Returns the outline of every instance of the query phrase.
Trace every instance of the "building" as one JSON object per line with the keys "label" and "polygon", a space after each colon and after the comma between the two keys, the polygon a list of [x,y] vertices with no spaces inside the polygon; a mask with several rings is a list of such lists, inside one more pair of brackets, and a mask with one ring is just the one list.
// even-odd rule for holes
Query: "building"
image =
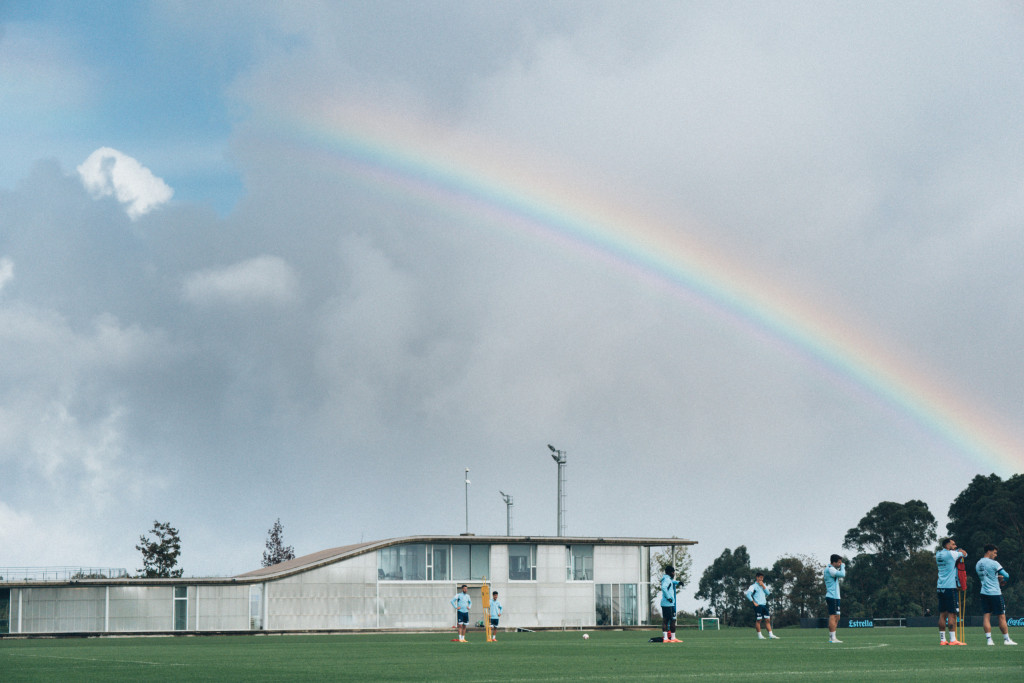
{"label": "building", "polygon": [[454,626],[454,611],[449,602],[462,583],[469,584],[473,598],[471,624],[483,619],[479,590],[486,579],[505,607],[502,628],[527,628],[638,625],[648,620],[651,548],[692,545],[696,542],[674,538],[602,538],[507,536],[412,536],[350,545],[319,552],[233,577],[157,579],[126,578],[0,579],[0,634],[107,633],[290,631],[374,629],[442,629]]}

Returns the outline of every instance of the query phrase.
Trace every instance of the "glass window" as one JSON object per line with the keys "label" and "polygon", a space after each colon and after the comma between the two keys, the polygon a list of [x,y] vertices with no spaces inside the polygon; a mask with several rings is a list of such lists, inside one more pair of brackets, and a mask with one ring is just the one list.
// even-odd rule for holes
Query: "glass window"
{"label": "glass window", "polygon": [[612,626],[612,611],[611,588],[611,584],[598,584],[595,586],[596,608],[596,626]]}
{"label": "glass window", "polygon": [[452,579],[458,581],[469,580],[470,576],[470,546],[466,545],[452,545]]}
{"label": "glass window", "polygon": [[637,600],[638,592],[636,584],[596,584],[595,589],[595,597],[596,625],[601,626],[620,626],[637,625],[638,604]]}
{"label": "glass window", "polygon": [[593,580],[593,567],[594,563],[593,556],[594,554],[593,545],[574,545],[566,547],[567,565],[567,580],[572,581],[588,581]]}
{"label": "glass window", "polygon": [[426,544],[406,544],[380,549],[378,553],[378,580],[426,580]]}
{"label": "glass window", "polygon": [[508,545],[509,565],[509,580],[536,580],[536,568],[537,546],[528,544]]}
{"label": "glass window", "polygon": [[489,566],[489,554],[490,546],[485,544],[471,545],[472,550],[471,557],[471,580],[481,580],[490,575]]}
{"label": "glass window", "polygon": [[486,544],[474,544],[470,545],[452,545],[452,580],[461,581],[471,581],[480,580],[489,575],[489,554],[490,546]]}
{"label": "glass window", "polygon": [[173,593],[174,599],[174,630],[187,630],[187,594],[188,590],[187,586],[176,586]]}
{"label": "glass window", "polygon": [[621,584],[621,624],[631,626],[638,625],[638,586],[635,584]]}
{"label": "glass window", "polygon": [[416,580],[447,581],[453,580],[460,581],[481,580],[489,575],[489,554],[490,546],[486,544],[463,544],[459,545],[437,544],[406,544],[380,549],[378,553],[378,580],[385,581]]}
{"label": "glass window", "polygon": [[431,545],[428,555],[428,572],[427,576],[428,580],[450,580],[449,566],[451,550],[450,546],[446,544],[439,544],[437,545]]}
{"label": "glass window", "polygon": [[0,634],[9,633],[10,625],[10,589],[5,588],[0,590]]}
{"label": "glass window", "polygon": [[249,596],[249,606],[250,630],[262,630],[263,626],[263,610],[262,606],[263,598],[263,584],[250,585]]}

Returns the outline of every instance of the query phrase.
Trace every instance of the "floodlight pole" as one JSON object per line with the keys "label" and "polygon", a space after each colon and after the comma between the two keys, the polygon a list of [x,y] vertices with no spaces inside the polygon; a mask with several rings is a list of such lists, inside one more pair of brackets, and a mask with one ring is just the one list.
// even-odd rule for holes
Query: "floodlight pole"
{"label": "floodlight pole", "polygon": [[565,467],[567,458],[565,451],[560,450],[549,444],[548,447],[551,452],[551,457],[558,465],[558,508],[557,521],[558,531],[557,535],[560,537],[565,536],[565,523],[564,519],[565,511]]}
{"label": "floodlight pole", "polygon": [[499,491],[506,505],[507,511],[507,536],[512,536],[512,510],[513,500],[512,496],[501,491]]}
{"label": "floodlight pole", "polygon": [[469,536],[469,522],[468,499],[468,490],[470,483],[468,476],[470,470],[467,466],[465,469],[465,509],[466,531],[465,535]]}

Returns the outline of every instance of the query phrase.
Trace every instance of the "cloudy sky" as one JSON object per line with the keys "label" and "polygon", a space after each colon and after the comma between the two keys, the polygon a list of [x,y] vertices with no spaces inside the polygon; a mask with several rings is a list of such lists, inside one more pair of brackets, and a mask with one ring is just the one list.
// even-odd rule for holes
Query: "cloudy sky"
{"label": "cloudy sky", "polygon": [[723,549],[745,544],[760,566],[792,552],[827,558],[866,511],[882,500],[924,499],[939,519],[974,475],[1024,471],[1024,230],[1024,12],[1018,2],[875,3],[765,2],[63,2],[7,0],[0,16],[0,566],[86,565],[140,568],[135,542],[158,519],[179,528],[188,575],[231,575],[256,568],[276,517],[299,555],[366,539],[465,532],[464,468],[470,467],[470,532],[505,533],[504,491],[514,496],[514,533],[556,533],[556,471],[547,443],[567,451],[567,531],[573,535],[678,536],[694,540],[697,576]]}

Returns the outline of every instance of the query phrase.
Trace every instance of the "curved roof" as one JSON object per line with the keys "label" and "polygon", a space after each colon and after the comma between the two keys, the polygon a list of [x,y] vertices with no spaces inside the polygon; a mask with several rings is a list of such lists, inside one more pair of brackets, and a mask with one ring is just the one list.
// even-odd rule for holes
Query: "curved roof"
{"label": "curved roof", "polygon": [[647,547],[682,545],[694,545],[696,541],[677,538],[643,537],[567,537],[535,536],[490,536],[459,535],[455,536],[409,536],[361,543],[324,550],[292,559],[284,562],[237,575],[234,579],[250,579],[279,578],[331,564],[390,546],[415,543],[488,544],[520,544],[567,545],[582,544]]}

